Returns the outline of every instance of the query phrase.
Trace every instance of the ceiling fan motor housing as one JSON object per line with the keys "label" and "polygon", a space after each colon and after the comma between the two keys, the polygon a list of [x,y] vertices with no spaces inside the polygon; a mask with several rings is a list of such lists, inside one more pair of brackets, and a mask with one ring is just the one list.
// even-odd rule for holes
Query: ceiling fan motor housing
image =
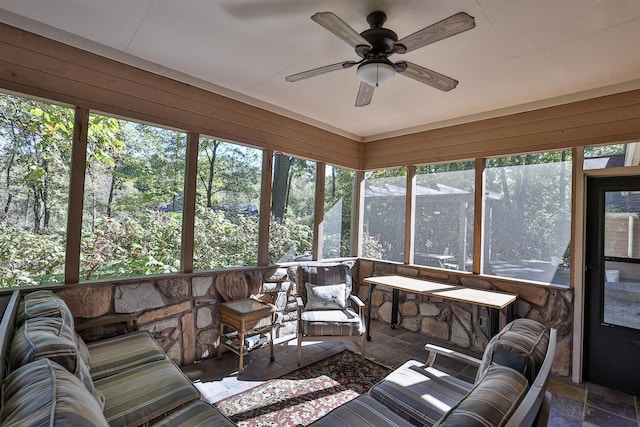
{"label": "ceiling fan motor housing", "polygon": [[382,27],[387,18],[385,12],[377,11],[368,15],[367,20],[371,27],[359,34],[371,44],[371,48],[365,47],[364,49],[359,46],[356,49],[356,53],[363,58],[368,59],[375,57],[385,57],[397,52],[393,48],[398,39],[397,33],[387,28]]}

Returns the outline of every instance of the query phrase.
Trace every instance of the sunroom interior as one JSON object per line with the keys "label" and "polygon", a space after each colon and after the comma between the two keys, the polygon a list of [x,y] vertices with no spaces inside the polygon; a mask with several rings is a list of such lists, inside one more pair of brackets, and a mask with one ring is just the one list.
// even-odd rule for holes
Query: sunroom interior
{"label": "sunroom interior", "polygon": [[[395,274],[518,295],[514,316],[534,319],[559,331],[553,374],[579,384],[583,379],[586,312],[590,303],[585,251],[592,236],[587,233],[587,185],[589,178],[622,177],[632,182],[640,175],[640,58],[632,53],[640,31],[640,9],[636,4],[618,8],[594,1],[580,10],[561,36],[552,31],[559,23],[534,6],[530,16],[511,3],[505,13],[495,12],[507,2],[457,2],[424,14],[391,9],[389,25],[416,25],[402,30],[403,35],[452,14],[469,6],[479,28],[457,36],[465,54],[448,65],[446,45],[432,54],[449,74],[459,74],[463,95],[466,76],[473,87],[485,85],[471,75],[486,77],[507,61],[472,54],[474,30],[486,41],[487,33],[506,31],[505,19],[523,19],[529,37],[536,28],[550,38],[528,43],[524,36],[506,46],[510,62],[527,55],[526,65],[539,64],[530,73],[519,63],[502,83],[487,79],[488,92],[477,88],[451,102],[414,82],[407,81],[391,96],[381,84],[369,107],[353,107],[357,78],[344,72],[304,83],[285,83],[284,75],[341,59],[352,50],[322,52],[314,62],[305,51],[327,41],[309,33],[325,31],[309,20],[314,8],[277,2],[269,8],[246,4],[207,6],[222,32],[204,31],[193,10],[186,8],[185,22],[171,28],[172,7],[149,1],[145,10],[133,10],[118,29],[116,15],[82,10],[79,3],[45,6],[23,0],[3,3],[0,13],[0,90],[6,118],[10,105],[29,105],[30,119],[51,130],[64,120],[69,151],[60,202],[52,208],[64,246],[56,267],[40,262],[38,274],[16,274],[12,259],[3,260],[2,292],[52,289],[67,302],[80,320],[117,316],[134,317],[138,328],[151,331],[171,358],[181,367],[216,355],[219,325],[217,283],[242,283],[253,291],[296,281],[291,275],[299,263],[349,261],[355,264],[354,286],[376,321],[385,322],[387,293],[374,305],[368,298],[365,277]],[[111,215],[96,216],[92,201],[110,196],[106,175],[115,166],[98,160],[116,152],[133,159],[144,151],[145,144],[126,146],[160,132],[170,132],[177,155],[173,175],[182,178],[154,205],[156,244],[166,247],[170,262],[153,262],[143,246],[129,246],[126,254],[96,250],[105,230],[91,226]],[[468,351],[481,352],[487,341],[486,313],[477,307],[438,317],[421,309],[407,315],[399,326]],[[204,194],[216,184],[203,182],[202,167],[217,151],[227,168],[216,206]],[[635,212],[611,219],[627,228],[611,251],[635,259]],[[241,219],[242,235],[215,234],[215,214],[223,212]],[[355,22],[372,5],[331,2],[325,6]],[[100,269],[114,257],[133,258],[148,255],[144,263],[129,263],[127,268]],[[232,181],[233,165],[251,165],[251,181]],[[197,59],[186,55],[215,56],[207,70],[180,64]],[[8,178],[8,125],[4,122],[2,161]],[[306,23],[276,32],[279,13],[288,25],[301,19]],[[17,226],[8,208],[2,218],[4,231]],[[60,116],[43,115],[41,105],[55,105]],[[229,62],[237,65],[238,83],[230,84]],[[0,200],[8,207],[9,182],[0,188]],[[169,235],[161,222],[168,217],[178,224]],[[295,56],[275,72],[284,50]],[[282,42],[293,31],[300,31],[300,42]],[[178,35],[189,25],[200,28],[187,38]],[[255,41],[261,31],[279,41]],[[569,6],[558,6],[558,16],[569,16]],[[282,322],[293,320],[284,303]],[[221,45],[236,43],[236,55]],[[12,242],[26,253],[28,242]],[[257,44],[253,51],[242,51],[252,40]],[[149,175],[168,175],[168,171],[149,170]],[[224,239],[231,249],[211,244]],[[229,252],[217,258],[209,254],[216,250]],[[120,33],[127,33],[130,39],[123,46]],[[249,180],[249,169],[235,171]],[[638,281],[637,273],[629,272],[629,282]],[[71,16],[63,20],[51,7]],[[25,194],[14,196],[29,207]],[[106,145],[111,138],[125,147]],[[278,52],[267,58],[271,43]],[[295,289],[282,288],[289,299]],[[152,38],[167,33],[164,43]],[[306,234],[294,226],[304,223]],[[491,84],[498,99],[491,99]]]}

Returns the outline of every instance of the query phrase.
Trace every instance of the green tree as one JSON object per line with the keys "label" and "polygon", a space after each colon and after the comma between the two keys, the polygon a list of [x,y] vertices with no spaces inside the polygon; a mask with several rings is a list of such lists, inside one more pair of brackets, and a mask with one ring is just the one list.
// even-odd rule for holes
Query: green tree
{"label": "green tree", "polygon": [[[2,105],[2,113],[0,117],[0,133],[3,138],[2,150],[4,182],[7,196],[4,202],[4,212],[15,220],[23,214],[26,222],[36,233],[53,225],[59,227],[63,225],[64,211],[66,207],[57,202],[67,193],[73,126],[73,111],[67,108],[32,100],[5,95],[0,98]],[[14,206],[18,211],[11,214],[17,192],[26,193],[26,201],[20,201]],[[29,216],[27,210],[31,212]]]}

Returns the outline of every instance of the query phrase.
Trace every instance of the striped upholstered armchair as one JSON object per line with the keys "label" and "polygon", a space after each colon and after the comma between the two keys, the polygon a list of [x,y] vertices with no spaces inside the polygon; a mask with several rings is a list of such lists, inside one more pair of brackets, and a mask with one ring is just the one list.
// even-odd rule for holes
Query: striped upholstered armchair
{"label": "striped upholstered armchair", "polygon": [[298,342],[297,353],[297,364],[301,364],[302,341],[360,341],[361,357],[364,361],[365,353],[366,333],[364,313],[365,305],[356,295],[352,295],[352,263],[327,264],[315,263],[298,266],[297,277]]}

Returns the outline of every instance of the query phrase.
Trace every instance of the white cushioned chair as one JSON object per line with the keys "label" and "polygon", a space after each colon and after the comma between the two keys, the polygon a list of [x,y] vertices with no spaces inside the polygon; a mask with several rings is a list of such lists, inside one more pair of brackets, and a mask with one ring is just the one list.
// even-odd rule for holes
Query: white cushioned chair
{"label": "white cushioned chair", "polygon": [[298,342],[297,353],[297,364],[301,364],[302,341],[355,341],[360,343],[361,357],[364,361],[365,354],[366,332],[364,312],[365,305],[356,295],[352,295],[352,263],[327,264],[316,263],[298,266],[297,277]]}

